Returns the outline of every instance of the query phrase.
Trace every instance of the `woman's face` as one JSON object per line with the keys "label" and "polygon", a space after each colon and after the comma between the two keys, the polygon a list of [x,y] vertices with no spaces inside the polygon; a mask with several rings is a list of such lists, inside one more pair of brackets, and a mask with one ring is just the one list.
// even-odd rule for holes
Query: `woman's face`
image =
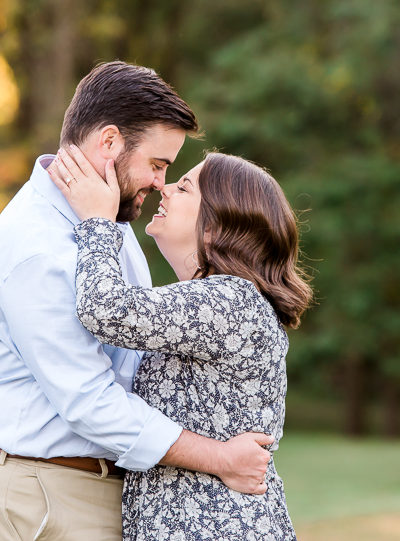
{"label": "woman's face", "polygon": [[[182,177],[177,183],[165,185],[161,192],[162,197],[158,211],[146,228],[146,233],[154,238],[161,252],[171,265],[180,279],[187,279],[191,277],[196,269],[196,256],[197,244],[196,225],[201,198],[198,182],[198,177],[204,162],[201,162]],[[182,272],[187,269],[187,276]]]}

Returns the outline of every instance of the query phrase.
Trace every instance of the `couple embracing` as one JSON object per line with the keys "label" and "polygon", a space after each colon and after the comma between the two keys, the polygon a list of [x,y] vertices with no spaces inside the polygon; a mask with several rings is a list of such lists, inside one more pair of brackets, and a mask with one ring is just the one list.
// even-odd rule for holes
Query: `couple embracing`
{"label": "couple embracing", "polygon": [[[297,265],[298,240],[295,217],[278,183],[264,170],[241,158],[212,153],[174,184],[165,185],[166,170],[181,149],[186,135],[197,132],[196,117],[184,101],[152,70],[118,61],[99,65],[80,82],[64,118],[59,154],[39,156],[31,177],[0,216],[0,539],[5,540],[75,541],[160,540],[292,541],[296,539],[286,506],[282,482],[275,469],[273,456],[282,434],[286,388],[285,358],[289,344],[284,327],[297,327],[312,295]],[[128,221],[136,220],[147,193],[160,190],[161,204],[146,230],[180,279],[178,283],[152,289],[147,263]]]}

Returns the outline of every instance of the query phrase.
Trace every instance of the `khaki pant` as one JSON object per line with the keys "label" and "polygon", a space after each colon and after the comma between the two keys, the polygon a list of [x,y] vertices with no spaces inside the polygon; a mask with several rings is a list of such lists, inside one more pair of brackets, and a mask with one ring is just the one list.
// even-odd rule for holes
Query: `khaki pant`
{"label": "khaki pant", "polygon": [[122,541],[121,524],[121,499],[123,480],[112,476],[105,477],[99,474],[79,470],[39,461],[9,458],[3,451],[0,456],[0,541]]}

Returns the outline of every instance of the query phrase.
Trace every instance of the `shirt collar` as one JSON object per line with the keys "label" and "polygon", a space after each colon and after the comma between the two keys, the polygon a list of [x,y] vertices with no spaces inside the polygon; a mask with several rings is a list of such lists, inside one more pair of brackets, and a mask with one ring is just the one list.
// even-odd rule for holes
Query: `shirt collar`
{"label": "shirt collar", "polygon": [[[71,208],[69,204],[60,191],[54,184],[46,170],[47,168],[55,158],[55,155],[51,154],[45,154],[38,157],[35,163],[30,179],[30,181],[35,189],[44,197],[67,219],[74,225],[78,225],[81,221]],[[127,222],[117,224],[123,234],[125,233],[129,223]]]}
{"label": "shirt collar", "polygon": [[80,220],[76,215],[58,188],[55,186],[46,170],[56,156],[52,154],[45,154],[38,157],[35,163],[30,179],[30,181],[35,189],[37,191],[44,197],[66,218],[74,225],[80,224]]}

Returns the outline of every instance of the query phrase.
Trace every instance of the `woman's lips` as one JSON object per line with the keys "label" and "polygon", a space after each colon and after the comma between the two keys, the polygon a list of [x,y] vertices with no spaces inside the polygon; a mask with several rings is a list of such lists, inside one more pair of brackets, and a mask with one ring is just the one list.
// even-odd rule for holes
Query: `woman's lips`
{"label": "woman's lips", "polygon": [[158,210],[158,214],[153,215],[156,217],[165,218],[167,216],[167,212],[164,206],[160,203]]}

